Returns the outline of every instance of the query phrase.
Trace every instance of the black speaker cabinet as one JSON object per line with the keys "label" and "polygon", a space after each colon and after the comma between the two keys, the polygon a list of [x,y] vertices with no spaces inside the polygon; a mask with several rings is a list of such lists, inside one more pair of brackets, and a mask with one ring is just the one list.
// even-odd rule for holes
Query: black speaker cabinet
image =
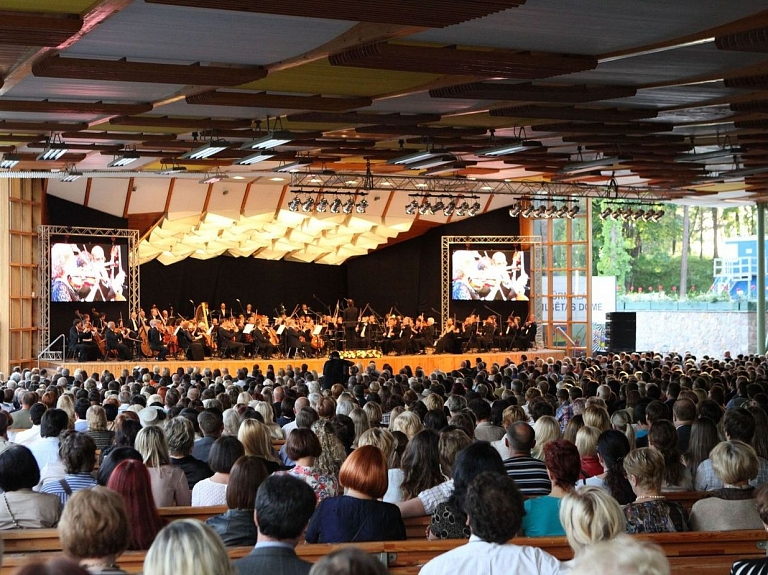
{"label": "black speaker cabinet", "polygon": [[631,352],[636,350],[636,312],[613,312],[606,314],[606,337],[608,350],[611,352]]}

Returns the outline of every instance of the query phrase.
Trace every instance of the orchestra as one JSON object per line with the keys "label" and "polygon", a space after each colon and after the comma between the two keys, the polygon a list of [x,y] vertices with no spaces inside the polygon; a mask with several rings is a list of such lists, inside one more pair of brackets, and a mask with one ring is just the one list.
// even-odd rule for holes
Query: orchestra
{"label": "orchestra", "polygon": [[424,354],[429,349],[436,353],[461,353],[471,350],[488,351],[494,348],[504,351],[529,349],[534,343],[537,323],[531,314],[523,324],[519,316],[511,314],[502,325],[501,315],[491,314],[484,319],[474,312],[461,321],[454,317],[447,318],[441,331],[433,317],[422,314],[415,318],[393,313],[394,308],[382,316],[377,313],[368,305],[358,311],[351,299],[344,310],[336,309],[330,314],[318,313],[305,304],[297,305],[290,315],[282,305],[275,310],[276,316],[261,315],[248,303],[239,315],[223,304],[211,311],[206,302],[197,305],[194,317],[186,318],[153,305],[148,314],[142,309],[131,312],[125,326],[121,316],[119,322],[109,320],[93,308],[90,314],[79,314],[70,331],[69,343],[79,361],[92,361],[101,357],[106,358],[113,349],[120,360],[128,360],[141,357],[163,360],[167,357],[202,361],[205,357],[258,358],[267,359],[324,357],[333,351],[378,349],[385,355]]}

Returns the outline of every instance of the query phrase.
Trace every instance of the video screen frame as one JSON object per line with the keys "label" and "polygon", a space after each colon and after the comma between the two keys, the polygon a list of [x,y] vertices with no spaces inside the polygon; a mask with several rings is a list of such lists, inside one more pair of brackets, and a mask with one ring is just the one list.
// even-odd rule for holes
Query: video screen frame
{"label": "video screen frame", "polygon": [[124,242],[111,243],[87,241],[83,242],[55,241],[50,244],[50,300],[52,304],[67,302],[117,302],[126,301],[130,288],[129,259],[129,246]]}
{"label": "video screen frame", "polygon": [[450,255],[450,301],[528,301],[530,297],[530,252],[518,246],[503,244],[502,245],[482,246],[476,249],[472,246],[451,246]]}

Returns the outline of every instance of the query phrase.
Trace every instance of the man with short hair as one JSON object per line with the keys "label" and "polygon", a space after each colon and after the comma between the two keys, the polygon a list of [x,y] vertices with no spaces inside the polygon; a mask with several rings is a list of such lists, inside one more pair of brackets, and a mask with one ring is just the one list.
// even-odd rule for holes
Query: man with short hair
{"label": "man with short hair", "polygon": [[254,518],[257,527],[258,535],[256,546],[248,556],[234,562],[240,575],[259,575],[263,573],[278,573],[282,575],[307,575],[313,565],[297,557],[295,548],[307,525],[315,509],[316,499],[314,492],[307,483],[289,475],[271,475],[260,485],[256,496]]}
{"label": "man with short hair", "polygon": [[531,573],[542,575],[560,574],[562,564],[556,558],[537,547],[516,545],[508,542],[520,529],[524,513],[523,496],[513,481],[508,477],[491,472],[482,472],[470,484],[466,493],[465,508],[471,533],[468,543],[432,559],[420,571],[420,575],[442,575],[447,572],[456,575],[490,575],[500,573],[511,575],[527,575]]}
{"label": "man with short hair", "polygon": [[39,398],[38,394],[33,391],[26,391],[21,397],[21,409],[17,410],[12,413],[13,423],[13,428],[26,430],[31,428],[33,424],[30,417],[30,409],[34,404],[38,402]]}
{"label": "man with short hair", "polygon": [[476,440],[491,442],[498,441],[504,437],[505,431],[502,427],[495,425],[491,422],[491,418],[492,414],[491,405],[484,399],[477,398],[470,401],[468,407],[474,414],[477,422],[474,435]]}
{"label": "man with short hair", "polygon": [[510,425],[507,429],[504,440],[509,456],[503,463],[508,476],[513,479],[522,493],[528,497],[547,495],[551,492],[551,482],[548,475],[545,463],[531,456],[531,451],[536,445],[534,428],[527,423],[520,421]]}
{"label": "man with short hair", "polygon": [[211,448],[213,444],[221,435],[224,429],[222,413],[215,409],[206,409],[199,414],[197,418],[203,437],[195,441],[192,453],[193,457],[207,464]]}
{"label": "man with short hair", "polygon": [[30,408],[29,412],[32,425],[29,429],[17,433],[13,441],[14,443],[22,445],[28,445],[40,438],[40,430],[42,417],[47,410],[46,405],[41,403],[34,403]]}
{"label": "man with short hair", "polygon": [[693,422],[696,418],[696,405],[689,399],[682,398],[675,401],[672,406],[673,420],[678,436],[678,447],[681,453],[687,452]]}

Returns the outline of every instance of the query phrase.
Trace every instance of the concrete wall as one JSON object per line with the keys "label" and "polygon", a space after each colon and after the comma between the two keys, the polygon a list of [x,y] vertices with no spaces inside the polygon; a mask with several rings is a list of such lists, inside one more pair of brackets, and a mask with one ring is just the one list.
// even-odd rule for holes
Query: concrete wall
{"label": "concrete wall", "polygon": [[637,322],[636,345],[638,350],[674,351],[682,353],[688,351],[699,357],[706,355],[721,357],[724,351],[729,350],[732,354],[756,352],[756,316],[755,312],[713,311],[637,311]]}

